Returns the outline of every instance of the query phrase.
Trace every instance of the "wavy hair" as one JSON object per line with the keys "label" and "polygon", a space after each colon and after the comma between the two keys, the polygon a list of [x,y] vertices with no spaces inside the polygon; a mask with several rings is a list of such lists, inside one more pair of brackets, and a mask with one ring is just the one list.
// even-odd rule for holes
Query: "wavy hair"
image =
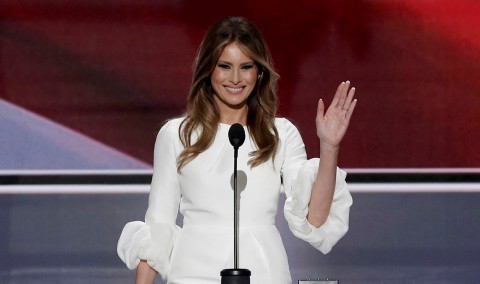
{"label": "wavy hair", "polygon": [[[265,41],[261,33],[254,24],[242,17],[230,17],[216,23],[209,29],[199,47],[194,64],[192,83],[189,93],[185,117],[179,129],[179,136],[184,148],[177,161],[177,167],[178,171],[204,151],[212,144],[217,132],[220,117],[219,110],[215,102],[213,89],[210,77],[224,48],[229,44],[235,42],[245,54],[252,58],[257,67],[259,75],[255,86],[247,100],[248,109],[247,120],[248,133],[252,136],[257,149],[249,154],[251,158],[248,164],[254,167],[259,165],[274,157],[279,144],[278,132],[274,124],[277,108],[277,98],[276,91],[279,75],[274,71],[272,59]],[[192,133],[198,134],[196,141],[192,142]]]}

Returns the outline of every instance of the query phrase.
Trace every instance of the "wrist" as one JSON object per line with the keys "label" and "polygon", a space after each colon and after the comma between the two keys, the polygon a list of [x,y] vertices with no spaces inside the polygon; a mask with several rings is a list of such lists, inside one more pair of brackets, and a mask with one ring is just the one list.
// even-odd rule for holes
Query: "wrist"
{"label": "wrist", "polygon": [[339,143],[338,145],[333,145],[326,143],[320,143],[320,152],[324,152],[323,151],[327,152],[331,152],[338,153],[340,147]]}

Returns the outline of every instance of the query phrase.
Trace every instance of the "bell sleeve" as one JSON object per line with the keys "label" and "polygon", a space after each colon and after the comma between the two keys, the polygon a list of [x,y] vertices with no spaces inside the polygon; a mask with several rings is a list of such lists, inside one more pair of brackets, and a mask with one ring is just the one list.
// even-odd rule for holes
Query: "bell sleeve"
{"label": "bell sleeve", "polygon": [[306,241],[323,253],[326,254],[331,251],[332,247],[345,235],[349,227],[349,213],[352,202],[352,198],[345,180],[346,176],[346,172],[338,168],[336,172],[336,180],[332,205],[329,214],[325,223],[318,228],[310,224],[307,219],[308,207],[310,200],[312,187],[317,175],[319,162],[318,158],[307,160],[306,158],[305,147],[297,128],[292,124],[288,122],[286,128],[285,145],[285,157],[282,169],[283,184],[286,196],[286,200],[284,208],[284,214],[290,229],[295,236]]}
{"label": "bell sleeve", "polygon": [[178,127],[169,121],[160,130],[155,143],[154,158],[154,166],[148,206],[145,218],[145,222],[135,221],[126,224],[119,239],[117,247],[117,252],[122,261],[126,264],[129,269],[135,269],[141,260],[146,260],[150,267],[156,270],[164,280],[166,280],[170,265],[170,257],[180,228],[175,224],[181,195],[180,190],[176,162],[177,153],[179,148]]}

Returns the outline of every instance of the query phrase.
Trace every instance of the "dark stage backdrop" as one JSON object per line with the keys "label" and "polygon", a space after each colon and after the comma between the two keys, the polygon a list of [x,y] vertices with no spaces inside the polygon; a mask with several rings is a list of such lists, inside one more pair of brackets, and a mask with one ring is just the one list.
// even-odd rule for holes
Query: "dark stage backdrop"
{"label": "dark stage backdrop", "polygon": [[[106,0],[100,1],[2,0],[0,4],[0,99],[73,130],[146,164],[151,164],[155,136],[164,119],[183,113],[192,72],[191,68],[197,47],[207,27],[224,16],[241,15],[253,20],[264,32],[280,76],[280,115],[290,118],[301,130],[310,156],[318,156],[318,143],[313,124],[318,98],[330,102],[337,85],[344,80],[351,80],[357,88],[359,104],[341,152],[340,165],[347,168],[450,167],[480,167],[480,153],[476,146],[479,140],[480,99],[480,4],[475,1],[364,1],[342,0],[318,1],[307,0],[289,1],[180,1]],[[3,143],[3,152],[14,146]],[[2,132],[0,140],[10,134]]]}

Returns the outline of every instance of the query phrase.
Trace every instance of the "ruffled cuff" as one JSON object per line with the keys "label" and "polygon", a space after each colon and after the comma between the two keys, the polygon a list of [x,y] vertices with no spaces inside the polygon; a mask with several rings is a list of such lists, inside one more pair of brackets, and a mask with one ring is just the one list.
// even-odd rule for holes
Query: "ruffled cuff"
{"label": "ruffled cuff", "polygon": [[170,264],[170,257],[179,231],[179,227],[160,223],[146,224],[140,221],[135,221],[126,224],[119,239],[117,247],[117,252],[119,256],[129,269],[134,270],[141,260],[146,260],[149,266],[156,270],[161,276],[163,280],[166,280]]}
{"label": "ruffled cuff", "polygon": [[318,228],[310,224],[307,219],[309,201],[310,201],[312,185],[316,178],[318,170],[319,158],[309,160],[300,168],[297,178],[293,182],[290,188],[285,189],[287,197],[284,208],[284,213],[290,229],[295,236],[308,242],[317,249],[325,254],[331,251],[332,247],[345,235],[348,230],[349,218],[349,211],[352,204],[352,198],[345,181],[346,174],[344,171],[337,168],[335,190],[332,204],[329,215],[325,223]]}

